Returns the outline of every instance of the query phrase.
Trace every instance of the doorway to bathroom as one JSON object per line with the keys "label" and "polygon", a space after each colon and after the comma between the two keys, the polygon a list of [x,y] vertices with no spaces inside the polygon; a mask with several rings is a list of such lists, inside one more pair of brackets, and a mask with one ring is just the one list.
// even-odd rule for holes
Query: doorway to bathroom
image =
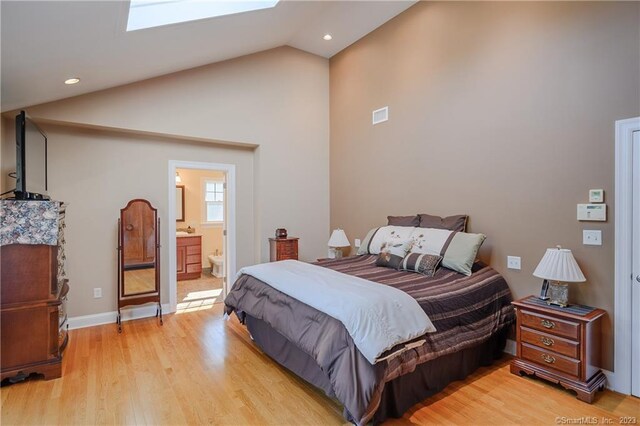
{"label": "doorway to bathroom", "polygon": [[169,166],[172,179],[169,204],[171,210],[169,227],[173,234],[170,238],[170,273],[170,305],[177,314],[212,308],[214,304],[223,302],[226,291],[228,272],[234,270],[234,222],[234,191],[235,169],[233,165],[172,161]]}

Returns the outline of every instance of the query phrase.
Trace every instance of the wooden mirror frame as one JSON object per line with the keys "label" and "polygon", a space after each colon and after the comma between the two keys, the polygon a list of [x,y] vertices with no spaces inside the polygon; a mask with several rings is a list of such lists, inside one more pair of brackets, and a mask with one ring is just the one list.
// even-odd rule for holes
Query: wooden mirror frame
{"label": "wooden mirror frame", "polygon": [[[183,222],[185,221],[184,216],[185,218],[185,186],[183,185],[176,185],[176,190],[181,189],[180,193],[181,203],[181,215],[178,215],[178,212],[176,212],[176,222]],[[176,194],[176,203],[179,199],[178,198],[178,194]]]}
{"label": "wooden mirror frame", "polygon": [[[120,217],[118,220],[118,257],[118,309],[117,318],[118,332],[122,333],[122,326],[121,307],[151,303],[157,303],[156,317],[159,317],[160,325],[163,325],[162,314],[162,307],[160,297],[160,219],[158,218],[157,209],[153,207],[149,201],[144,199],[132,199],[124,208],[120,210]],[[138,202],[146,203],[153,214],[155,227],[154,231],[155,243],[155,254],[153,263],[155,274],[155,288],[151,291],[129,295],[125,294],[125,287],[124,273],[125,269],[124,254],[124,234],[125,230],[124,219],[124,215],[131,205]]]}

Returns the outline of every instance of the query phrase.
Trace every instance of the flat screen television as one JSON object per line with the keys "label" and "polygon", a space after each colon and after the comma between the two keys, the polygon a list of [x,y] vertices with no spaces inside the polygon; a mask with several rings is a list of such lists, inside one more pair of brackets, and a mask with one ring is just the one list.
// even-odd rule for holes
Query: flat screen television
{"label": "flat screen television", "polygon": [[25,111],[21,111],[16,117],[16,186],[15,195],[16,199],[44,200],[49,199],[47,192],[48,188],[47,175],[47,136],[34,122],[27,117]]}

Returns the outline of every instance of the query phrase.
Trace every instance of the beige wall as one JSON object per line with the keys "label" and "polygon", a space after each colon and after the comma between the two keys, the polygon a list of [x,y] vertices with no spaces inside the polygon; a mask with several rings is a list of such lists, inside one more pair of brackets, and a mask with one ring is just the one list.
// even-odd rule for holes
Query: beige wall
{"label": "beige wall", "polygon": [[190,226],[195,229],[195,233],[202,236],[202,266],[206,268],[210,268],[210,263],[208,259],[209,254],[213,254],[217,249],[221,254],[223,251],[223,225],[203,225],[203,204],[202,181],[205,179],[224,180],[224,173],[208,170],[186,169],[178,169],[181,179],[180,185],[184,185],[185,197],[185,212],[184,221],[177,223],[177,227],[184,228]]}
{"label": "beige wall", "polygon": [[[639,3],[483,3],[440,3],[419,3],[331,59],[331,227],[343,227],[351,239],[364,236],[369,228],[384,224],[387,216],[422,212],[443,215],[466,213],[470,215],[470,231],[488,235],[480,255],[505,276],[516,298],[539,292],[541,282],[531,274],[547,248],[559,244],[572,250],[588,280],[585,284],[571,285],[571,301],[599,306],[610,313],[604,321],[603,367],[613,370],[614,245],[614,120],[640,115]],[[603,188],[610,215],[607,223],[583,223],[576,221],[576,204],[588,202],[589,188]],[[582,245],[582,229],[602,229],[604,244],[600,247]],[[388,104],[391,120],[372,127],[371,111]],[[522,256],[522,271],[506,270],[506,255]]]}
{"label": "beige wall", "polygon": [[[161,281],[163,302],[168,303],[169,246],[167,238],[175,238],[175,234],[167,235],[168,201],[168,186],[167,173],[169,160],[217,162],[235,164],[237,173],[237,262],[239,266],[253,264],[255,260],[254,243],[253,152],[249,150],[226,149],[204,144],[182,143],[175,141],[127,136],[111,133],[47,125],[42,127],[49,136],[49,170],[50,194],[52,198],[67,201],[66,229],[67,271],[71,286],[68,309],[70,317],[112,311],[116,309],[117,285],[117,222],[120,210],[133,198],[145,198],[157,209],[161,222]],[[103,299],[94,299],[92,290],[97,287],[103,288]]]}
{"label": "beige wall", "polygon": [[95,93],[28,108],[28,112],[34,119],[74,125],[105,127],[136,132],[149,132],[205,140],[225,141],[256,146],[255,163],[256,248],[259,261],[268,261],[268,237],[272,236],[276,228],[284,227],[300,238],[300,255],[302,259],[313,259],[325,252],[329,229],[329,60],[289,47],[282,47],[267,51]]}
{"label": "beige wall", "polygon": [[[50,153],[49,162],[50,194],[55,198],[69,202],[67,232],[69,275],[73,288],[70,295],[69,316],[92,314],[116,310],[115,273],[116,220],[120,210],[130,198],[145,197],[159,208],[161,218],[167,218],[168,198],[167,177],[169,160],[200,161],[237,164],[237,268],[268,259],[268,239],[277,227],[286,227],[292,235],[300,237],[300,256],[303,261],[324,255],[329,232],[329,73],[328,60],[291,48],[285,47],[108,90],[28,108],[27,112],[48,132]],[[168,301],[168,264],[163,262],[162,278],[163,300]],[[103,286],[104,299],[92,299],[92,288]],[[253,147],[254,151],[233,149],[227,142]],[[3,160],[11,144],[3,141]],[[168,259],[168,247],[165,243],[161,259]],[[211,143],[194,143],[189,140],[203,140]],[[85,127],[104,130],[80,130]]]}

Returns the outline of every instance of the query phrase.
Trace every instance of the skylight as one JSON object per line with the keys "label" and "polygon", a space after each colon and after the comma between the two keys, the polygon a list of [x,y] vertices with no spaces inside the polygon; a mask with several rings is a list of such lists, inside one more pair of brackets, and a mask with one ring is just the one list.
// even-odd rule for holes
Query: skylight
{"label": "skylight", "polygon": [[254,0],[250,1],[240,0],[131,0],[127,27],[127,31],[131,31],[178,23],[222,16],[264,9],[273,8],[280,0]]}

